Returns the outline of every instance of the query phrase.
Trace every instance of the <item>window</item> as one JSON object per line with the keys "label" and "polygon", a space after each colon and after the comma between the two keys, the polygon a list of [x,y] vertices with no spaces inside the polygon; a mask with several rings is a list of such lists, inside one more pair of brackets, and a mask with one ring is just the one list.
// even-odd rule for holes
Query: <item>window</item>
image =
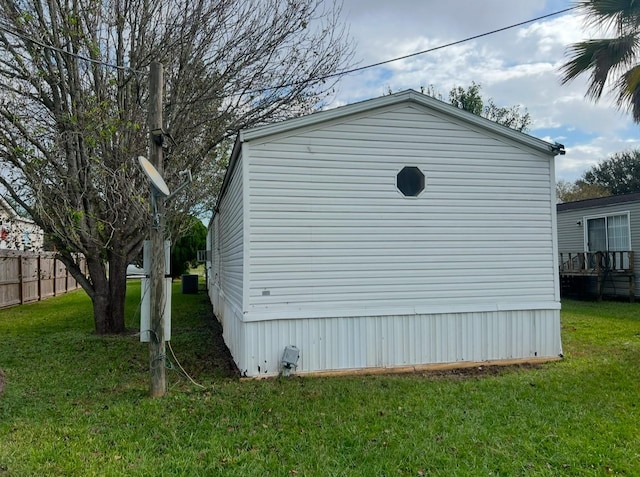
{"label": "window", "polygon": [[623,214],[598,217],[586,218],[587,227],[585,232],[586,250],[590,252],[607,251],[627,251],[631,250],[630,232],[629,225],[629,213],[623,213]]}
{"label": "window", "polygon": [[396,184],[399,191],[406,197],[416,197],[425,189],[425,177],[421,170],[417,167],[411,166],[405,166],[397,175],[397,179]]}

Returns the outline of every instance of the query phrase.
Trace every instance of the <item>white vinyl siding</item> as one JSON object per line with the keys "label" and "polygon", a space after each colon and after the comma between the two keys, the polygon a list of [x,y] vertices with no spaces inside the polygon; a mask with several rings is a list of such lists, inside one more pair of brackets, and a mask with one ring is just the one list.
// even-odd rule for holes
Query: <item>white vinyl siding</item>
{"label": "white vinyl siding", "polygon": [[218,248],[219,266],[219,277],[220,289],[228,303],[232,304],[237,310],[242,310],[243,302],[243,273],[244,245],[243,222],[244,224],[243,208],[242,161],[239,160],[235,168],[226,192],[219,205],[219,211],[216,215],[217,221],[214,225],[215,242]]}
{"label": "white vinyl siding", "polygon": [[[301,353],[296,373],[388,367],[414,369],[436,363],[465,363],[555,358],[561,354],[553,161],[550,145],[411,91],[241,132],[232,156],[234,160],[213,220],[212,246],[219,248],[219,286],[209,284],[214,309],[223,326],[223,336],[240,371],[246,376],[279,374],[284,346],[296,345]],[[425,179],[405,195],[398,186],[398,173],[405,168],[419,169]]]}
{"label": "white vinyl siding", "polygon": [[218,272],[215,268],[219,262],[217,255],[217,247],[214,238],[215,237],[213,224],[214,224],[217,218],[213,217],[207,230],[207,254],[206,263],[207,283],[212,284],[214,283],[214,280],[218,280],[219,277],[217,276]]}
{"label": "white vinyl siding", "polygon": [[[411,104],[367,113],[349,121],[324,124],[321,128],[295,131],[295,135],[282,135],[247,143],[250,192],[249,216],[252,231],[249,240],[248,312],[253,315],[300,310],[366,309],[368,313],[400,307],[404,309],[445,305],[543,303],[555,302],[551,175],[550,156],[532,154],[531,150],[434,114]],[[396,187],[396,174],[405,166],[418,167],[425,175],[425,190],[416,198],[403,197]]]}

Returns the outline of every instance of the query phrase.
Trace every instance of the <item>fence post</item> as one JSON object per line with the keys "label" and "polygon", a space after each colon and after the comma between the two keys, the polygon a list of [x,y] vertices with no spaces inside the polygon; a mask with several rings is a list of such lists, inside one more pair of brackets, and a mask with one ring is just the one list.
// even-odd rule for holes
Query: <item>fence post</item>
{"label": "fence post", "polygon": [[24,304],[24,289],[23,266],[23,259],[22,255],[18,255],[18,270],[19,292],[19,296],[20,304]]}
{"label": "fence post", "polygon": [[56,265],[57,260],[54,256],[53,261],[53,296],[57,296],[57,263]]}
{"label": "fence post", "polygon": [[38,253],[37,262],[37,287],[38,301],[42,301],[42,278],[41,263],[41,259],[42,257],[40,253]]}

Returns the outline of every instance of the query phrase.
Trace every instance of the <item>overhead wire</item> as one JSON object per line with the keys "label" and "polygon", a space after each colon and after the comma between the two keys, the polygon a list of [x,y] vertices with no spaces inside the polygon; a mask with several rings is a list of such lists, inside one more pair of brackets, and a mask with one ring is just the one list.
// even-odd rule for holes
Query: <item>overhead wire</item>
{"label": "overhead wire", "polygon": [[543,19],[561,14],[578,8],[578,6],[574,6],[517,23],[504,27],[479,34],[459,40],[427,49],[375,63],[351,69],[340,73],[335,73],[318,79],[326,79],[340,75],[345,75],[371,68],[410,58],[428,53],[460,44],[515,28]]}
{"label": "overhead wire", "polygon": [[62,48],[51,45],[27,35],[26,35],[4,25],[0,25],[0,30],[29,42],[33,43],[45,49],[51,50],[59,53],[80,59],[80,60],[123,71],[129,71],[135,74],[146,74],[148,72],[136,70],[130,67],[115,64],[92,58],[81,54],[68,51]]}
{"label": "overhead wire", "polygon": [[[522,26],[540,20],[561,14],[578,8],[580,6],[576,5],[571,7],[540,16],[504,27],[493,30],[441,45],[416,52],[382,61],[323,76],[315,79],[320,81],[340,76],[344,76],[372,68],[385,65],[394,62],[418,56],[457,45],[477,39]],[[243,94],[262,93],[267,91],[301,85],[305,82],[293,82],[295,83],[284,84],[277,86],[254,89]]]}
{"label": "overhead wire", "polygon": [[[348,75],[395,62],[429,53],[454,46],[515,28],[577,9],[580,5],[575,5],[570,7],[533,18],[479,34],[468,37],[431,48],[354,68],[322,76],[314,79],[316,81],[321,81],[329,79]],[[81,60],[120,70],[130,71],[136,74],[147,74],[146,71],[137,70],[127,66],[119,65],[98,60],[76,53],[70,52],[61,48],[50,45],[2,25],[0,25],[0,30],[33,43],[43,48],[50,49],[59,53],[73,56]],[[274,90],[296,86],[306,83],[302,81],[297,82],[285,83],[279,85],[254,89],[240,93],[230,94],[224,97],[231,97],[241,95],[261,93]]]}

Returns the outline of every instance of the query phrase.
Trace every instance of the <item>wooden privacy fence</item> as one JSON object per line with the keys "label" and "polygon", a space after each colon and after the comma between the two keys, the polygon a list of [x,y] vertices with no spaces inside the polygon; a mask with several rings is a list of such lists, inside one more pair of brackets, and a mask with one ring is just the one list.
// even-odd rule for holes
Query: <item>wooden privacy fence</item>
{"label": "wooden privacy fence", "polygon": [[[36,301],[62,294],[79,288],[80,286],[70,274],[63,263],[55,258],[56,252],[28,252],[8,250],[0,250],[0,308]],[[86,265],[82,258],[80,267],[85,269]]]}

